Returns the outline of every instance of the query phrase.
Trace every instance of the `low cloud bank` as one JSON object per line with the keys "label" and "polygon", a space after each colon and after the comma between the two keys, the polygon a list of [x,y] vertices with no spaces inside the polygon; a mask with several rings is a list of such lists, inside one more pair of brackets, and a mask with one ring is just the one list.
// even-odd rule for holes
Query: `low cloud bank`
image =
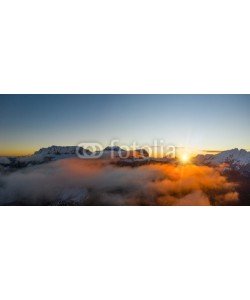
{"label": "low cloud bank", "polygon": [[135,168],[127,167],[118,167],[107,162],[103,161],[89,161],[72,158],[53,162],[38,166],[29,167],[6,175],[0,175],[0,204],[47,205],[154,205],[226,205],[237,204],[238,198],[238,194],[235,190],[235,184],[227,181],[226,177],[222,176],[219,169],[211,168],[206,166],[184,165],[173,165],[169,164],[161,165],[147,165]]}

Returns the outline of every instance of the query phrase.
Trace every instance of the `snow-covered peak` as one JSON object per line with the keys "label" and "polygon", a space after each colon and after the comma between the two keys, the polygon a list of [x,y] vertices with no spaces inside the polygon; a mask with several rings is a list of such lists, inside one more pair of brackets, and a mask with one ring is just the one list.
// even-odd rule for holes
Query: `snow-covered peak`
{"label": "snow-covered peak", "polygon": [[223,151],[215,155],[198,155],[195,160],[196,162],[204,164],[219,165],[217,164],[227,163],[238,168],[239,168],[246,165],[250,163],[250,152],[245,151],[247,150],[242,149],[234,148],[236,149],[226,150],[228,151]]}
{"label": "snow-covered peak", "polygon": [[34,153],[34,155],[7,158],[9,157],[0,157],[0,165],[6,167],[12,168],[13,169],[18,168],[22,168],[31,165],[39,164],[55,160],[63,159],[67,158],[76,157],[76,146],[51,146],[46,148],[42,148]]}
{"label": "snow-covered peak", "polygon": [[235,149],[224,151],[216,155],[215,156],[212,160],[214,164],[223,163],[227,163],[243,165],[250,163],[250,153],[243,149],[239,150],[240,149],[236,148]]}
{"label": "snow-covered peak", "polygon": [[45,155],[52,155],[69,154],[75,154],[76,152],[76,146],[54,146],[55,145],[46,148],[42,148],[34,153],[34,155],[40,154]]}

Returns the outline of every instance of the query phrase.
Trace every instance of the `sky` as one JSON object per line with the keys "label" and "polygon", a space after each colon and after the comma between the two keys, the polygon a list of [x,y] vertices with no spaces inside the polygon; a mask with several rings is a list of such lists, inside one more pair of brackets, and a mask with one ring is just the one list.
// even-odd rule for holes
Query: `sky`
{"label": "sky", "polygon": [[110,144],[111,140],[118,139],[120,145],[130,145],[135,141],[138,145],[152,144],[155,139],[162,139],[165,143],[181,147],[192,147],[205,150],[223,150],[235,148],[250,149],[250,95],[0,95],[0,155],[23,155],[30,154],[42,147],[54,145],[76,145],[82,142],[98,142],[105,146]]}

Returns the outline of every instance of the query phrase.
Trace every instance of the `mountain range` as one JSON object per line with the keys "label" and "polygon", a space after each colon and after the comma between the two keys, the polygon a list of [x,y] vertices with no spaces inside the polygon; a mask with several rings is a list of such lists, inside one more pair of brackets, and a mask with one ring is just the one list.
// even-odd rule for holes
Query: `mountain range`
{"label": "mountain range", "polygon": [[[32,165],[39,164],[51,161],[68,158],[76,157],[77,146],[51,146],[46,148],[42,148],[30,156],[18,157],[0,157],[0,169],[13,168],[20,168]],[[225,164],[225,168],[226,168],[238,171],[242,174],[246,175],[250,175],[250,153],[243,149],[236,148],[231,150],[223,151],[217,154],[198,155],[193,159],[193,163],[200,165],[216,166],[218,165]],[[150,159],[147,151],[143,149],[137,149],[137,150],[128,152],[118,146],[109,147],[104,148],[101,158],[106,159],[111,158],[111,152],[113,155],[113,157],[118,159],[120,154],[123,157],[127,156],[131,160],[141,160],[142,158],[146,158],[148,163]],[[93,154],[88,150],[84,149],[80,149],[80,153],[83,153],[83,151],[89,155]]]}
{"label": "mountain range", "polygon": [[230,150],[220,152],[220,153],[214,155],[210,154],[202,155],[197,155],[193,160],[193,162],[199,165],[217,166],[218,165],[225,164],[225,168],[227,168],[233,170],[239,171],[241,174],[250,175],[250,152],[247,151],[243,149],[242,149],[235,148]]}
{"label": "mountain range", "polygon": [[[42,148],[34,153],[34,154],[29,156],[11,157],[0,157],[0,168],[21,168],[32,165],[40,164],[61,159],[77,157],[77,146],[54,146],[54,145],[46,148]],[[113,158],[115,159],[119,159],[119,157],[126,157],[138,159],[143,157],[147,157],[149,156],[147,151],[143,149],[138,149],[134,151],[127,151],[123,149],[118,146],[107,146],[102,152],[100,158],[105,159],[109,159]],[[90,156],[98,155],[101,153],[97,151],[92,153],[89,149],[84,149],[80,147],[78,151],[80,155],[86,154]]]}

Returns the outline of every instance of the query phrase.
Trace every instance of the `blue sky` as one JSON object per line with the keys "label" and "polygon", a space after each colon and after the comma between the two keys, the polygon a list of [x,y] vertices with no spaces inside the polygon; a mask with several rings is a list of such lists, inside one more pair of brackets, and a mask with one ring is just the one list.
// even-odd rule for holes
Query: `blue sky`
{"label": "blue sky", "polygon": [[250,149],[249,133],[250,129],[250,95],[0,95],[0,139],[1,143],[0,154],[28,154],[42,147],[53,145],[75,145],[81,142],[95,141],[107,145],[115,138],[120,140],[120,144],[130,144],[134,141],[140,144],[152,144],[154,139],[163,139],[169,144],[173,144],[177,146],[192,147],[209,150],[222,150],[236,147]]}

